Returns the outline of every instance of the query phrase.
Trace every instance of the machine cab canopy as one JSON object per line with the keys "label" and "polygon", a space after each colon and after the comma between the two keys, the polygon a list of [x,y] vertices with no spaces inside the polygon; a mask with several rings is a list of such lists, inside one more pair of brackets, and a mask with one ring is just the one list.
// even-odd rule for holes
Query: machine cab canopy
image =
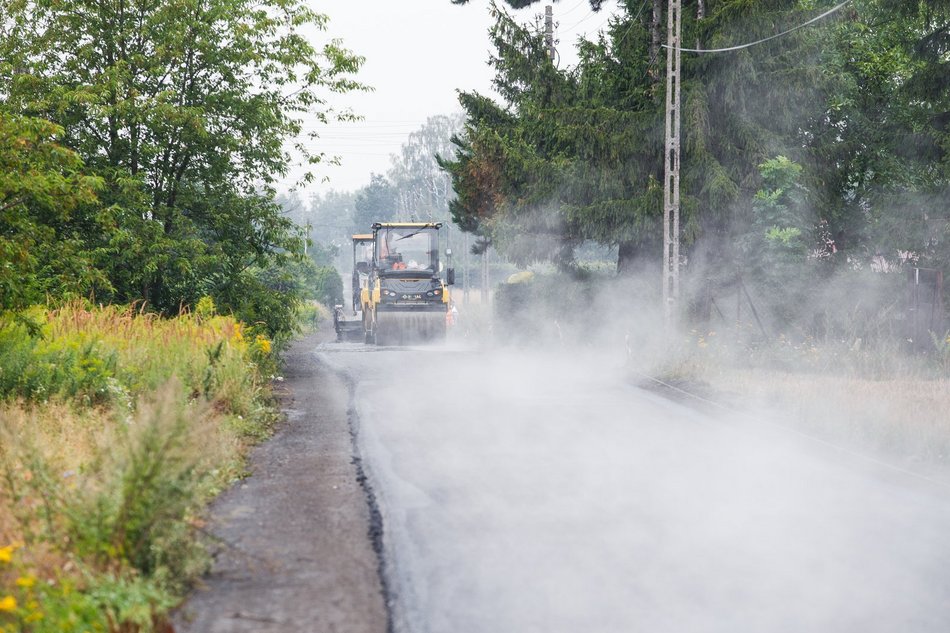
{"label": "machine cab canopy", "polygon": [[373,225],[376,237],[375,244],[376,265],[381,273],[397,275],[417,273],[432,275],[439,271],[439,230],[441,223],[378,223]]}
{"label": "machine cab canopy", "polygon": [[368,274],[373,260],[373,234],[352,234],[353,250],[353,266],[354,270],[361,274]]}

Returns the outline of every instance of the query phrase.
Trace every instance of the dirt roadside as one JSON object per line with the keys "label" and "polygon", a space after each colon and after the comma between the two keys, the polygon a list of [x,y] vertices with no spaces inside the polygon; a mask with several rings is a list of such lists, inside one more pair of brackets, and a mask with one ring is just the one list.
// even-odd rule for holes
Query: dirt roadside
{"label": "dirt roadside", "polygon": [[251,452],[249,468],[252,475],[223,494],[212,506],[211,532],[222,541],[210,574],[172,618],[177,633],[261,633],[280,632],[321,633],[386,633],[388,621],[378,569],[379,565],[370,536],[370,511],[354,459],[347,413],[348,389],[338,376],[317,362],[312,350],[321,340],[318,334],[296,342],[286,355],[282,407],[288,416],[273,438]]}

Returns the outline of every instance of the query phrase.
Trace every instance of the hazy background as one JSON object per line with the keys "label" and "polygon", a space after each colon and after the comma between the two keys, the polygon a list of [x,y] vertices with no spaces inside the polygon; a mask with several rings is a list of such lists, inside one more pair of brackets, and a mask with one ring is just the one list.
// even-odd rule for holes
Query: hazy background
{"label": "hazy background", "polygon": [[[423,0],[354,2],[350,0],[311,0],[311,8],[330,17],[326,36],[342,39],[345,46],[367,59],[357,79],[374,88],[373,92],[349,94],[333,98],[335,108],[348,107],[365,119],[359,122],[322,125],[313,120],[304,126],[306,131],[320,130],[321,139],[307,142],[314,150],[341,157],[342,166],[325,165],[316,170],[316,184],[298,189],[304,198],[327,189],[354,190],[368,183],[371,172],[386,173],[390,155],[397,152],[410,133],[420,127],[428,116],[458,112],[457,89],[494,94],[491,87],[493,71],[488,64],[490,49],[487,32],[491,25],[488,0],[473,0],[465,6],[454,5],[448,0]],[[577,63],[576,38],[597,32],[618,9],[616,0],[605,2],[600,13],[592,12],[588,0],[564,0],[553,3],[561,68]],[[503,4],[503,8],[525,23],[544,12],[544,3],[517,12]],[[297,167],[284,180],[281,187],[285,192],[295,185],[305,170]]]}

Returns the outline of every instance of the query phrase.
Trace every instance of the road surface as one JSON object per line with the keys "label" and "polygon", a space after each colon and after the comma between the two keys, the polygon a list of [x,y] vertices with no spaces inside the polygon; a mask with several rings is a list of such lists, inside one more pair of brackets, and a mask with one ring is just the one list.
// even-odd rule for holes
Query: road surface
{"label": "road surface", "polygon": [[601,354],[559,350],[489,350],[456,347],[382,348],[309,339],[297,343],[286,359],[287,423],[251,456],[251,476],[215,502],[210,529],[222,542],[212,573],[175,616],[177,633],[740,633],[947,633],[950,625],[950,490],[796,435],[757,417],[702,413],[631,385],[621,350]]}
{"label": "road surface", "polygon": [[326,333],[298,341],[287,355],[281,401],[287,418],[272,439],[252,451],[249,466],[250,476],[223,494],[213,505],[210,529],[218,546],[213,569],[173,618],[175,633],[386,633],[389,619],[383,597],[378,557],[369,534],[371,516],[357,466],[353,461],[353,446],[349,426],[347,385],[338,375],[316,361],[313,350]]}
{"label": "road surface", "polygon": [[348,380],[356,413],[357,445],[383,525],[383,571],[392,627],[397,633],[778,632],[945,632],[950,630],[950,490],[878,466],[764,424],[701,413],[630,385],[619,353],[492,351],[446,347],[384,349],[329,343],[312,350],[317,360]]}

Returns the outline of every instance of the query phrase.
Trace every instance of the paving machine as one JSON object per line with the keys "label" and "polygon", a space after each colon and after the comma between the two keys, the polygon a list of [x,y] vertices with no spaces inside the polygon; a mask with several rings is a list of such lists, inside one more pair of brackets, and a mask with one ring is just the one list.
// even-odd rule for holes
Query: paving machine
{"label": "paving machine", "polygon": [[449,286],[454,284],[454,269],[446,267],[442,278],[443,269],[439,257],[441,223],[374,223],[373,228],[373,259],[367,286],[362,290],[361,299],[364,336],[367,343],[384,344],[401,343],[444,339],[446,331],[446,316],[450,306]]}
{"label": "paving machine", "polygon": [[362,313],[361,292],[363,288],[367,287],[372,267],[373,257],[373,234],[352,234],[353,262],[351,285],[351,304],[349,308],[344,305],[334,305],[334,327],[339,341],[350,340],[357,340],[364,335]]}

